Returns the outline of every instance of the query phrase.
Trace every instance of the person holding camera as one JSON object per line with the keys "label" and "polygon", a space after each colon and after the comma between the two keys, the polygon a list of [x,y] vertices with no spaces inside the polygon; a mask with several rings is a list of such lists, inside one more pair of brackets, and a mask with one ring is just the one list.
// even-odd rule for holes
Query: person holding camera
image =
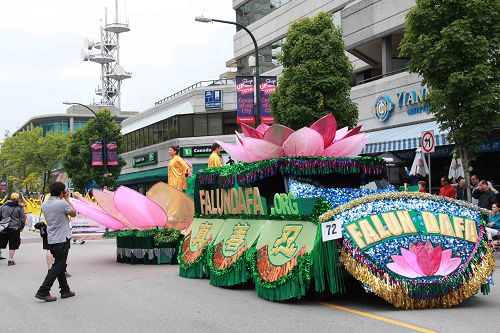
{"label": "person holding camera", "polygon": [[75,296],[74,292],[70,290],[65,274],[67,265],[66,263],[70,246],[71,232],[68,216],[75,217],[76,211],[69,199],[70,193],[65,189],[65,185],[60,182],[55,182],[50,187],[51,197],[42,204],[41,208],[46,220],[47,230],[47,242],[51,253],[54,258],[54,262],[52,266],[49,270],[42,284],[35,295],[36,298],[49,302],[57,300],[57,297],[51,296],[50,291],[55,280],[58,279],[61,296],[61,298],[66,298]]}
{"label": "person holding camera", "polygon": [[19,202],[20,195],[17,193],[12,193],[9,200],[0,207],[0,217],[3,224],[8,226],[0,233],[0,248],[5,249],[8,243],[9,247],[9,254],[8,267],[16,264],[13,259],[16,250],[19,249],[21,242],[20,234],[25,225],[26,217],[23,206]]}

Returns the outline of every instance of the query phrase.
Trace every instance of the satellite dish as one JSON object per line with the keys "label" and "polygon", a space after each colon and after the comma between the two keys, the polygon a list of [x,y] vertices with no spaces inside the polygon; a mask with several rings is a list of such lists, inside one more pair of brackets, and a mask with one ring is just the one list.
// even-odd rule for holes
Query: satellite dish
{"label": "satellite dish", "polygon": [[83,49],[81,49],[80,54],[82,61],[88,61],[90,58],[90,53],[87,51]]}
{"label": "satellite dish", "polygon": [[91,50],[95,44],[93,41],[88,38],[85,38],[84,41],[84,48],[88,50]]}
{"label": "satellite dish", "polygon": [[120,65],[116,65],[113,70],[114,74],[117,75],[125,75],[125,71],[123,67]]}

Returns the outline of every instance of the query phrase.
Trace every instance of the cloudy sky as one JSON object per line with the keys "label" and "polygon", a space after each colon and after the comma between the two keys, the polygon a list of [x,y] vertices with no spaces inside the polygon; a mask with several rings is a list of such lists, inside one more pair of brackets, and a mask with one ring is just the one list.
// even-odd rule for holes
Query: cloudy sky
{"label": "cloudy sky", "polygon": [[[104,8],[108,6],[108,22],[114,22],[115,0],[18,0],[14,1],[0,0],[0,139],[6,130],[13,132],[33,116],[51,113],[64,113],[67,107],[61,102],[72,101],[87,104],[99,98],[94,92],[100,82],[100,66],[95,63],[81,61],[80,50],[86,37],[98,42],[100,21],[104,19]],[[120,35],[120,62],[126,71],[132,72],[133,77],[125,81],[122,87],[122,110],[143,111],[153,106],[155,102],[201,80],[217,79],[226,69],[223,63],[232,58],[234,27],[226,24],[206,24],[194,22],[194,17],[202,14],[206,16],[233,21],[236,17],[230,0],[190,0],[176,1],[154,0],[119,0],[119,22],[128,21],[131,31]]]}

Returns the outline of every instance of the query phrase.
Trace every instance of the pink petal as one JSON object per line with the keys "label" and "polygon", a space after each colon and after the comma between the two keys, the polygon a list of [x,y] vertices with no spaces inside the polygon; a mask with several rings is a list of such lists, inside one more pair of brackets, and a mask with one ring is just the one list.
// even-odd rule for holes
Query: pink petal
{"label": "pink petal", "polygon": [[167,227],[182,230],[188,228],[193,220],[194,213],[194,203],[193,199],[183,192],[163,182],[158,182],[150,188],[146,195],[155,202],[167,213],[168,219]]}
{"label": "pink petal", "polygon": [[450,259],[452,255],[452,251],[451,249],[447,249],[447,250],[442,251],[441,261],[440,266],[438,270],[435,274],[436,275],[443,275],[443,270],[444,272],[447,268],[449,264]]}
{"label": "pink petal", "polygon": [[346,155],[349,157],[354,157],[359,155],[363,149],[365,147],[368,136],[364,134],[360,134],[364,136],[363,137],[357,144],[355,144],[352,146],[350,152]]}
{"label": "pink petal", "polygon": [[443,270],[441,275],[448,275],[457,269],[457,268],[461,263],[462,262],[461,258],[451,258],[449,262],[447,267]]}
{"label": "pink petal", "polygon": [[304,127],[290,135],[283,145],[285,155],[290,156],[317,156],[321,155],[324,149],[323,138],[318,132],[310,128]]}
{"label": "pink petal", "polygon": [[264,135],[267,130],[268,130],[270,126],[269,126],[265,124],[259,124],[261,125],[257,126],[256,130],[263,135]]}
{"label": "pink petal", "polygon": [[283,148],[272,143],[267,141],[251,138],[245,138],[243,143],[243,147],[244,147],[248,154],[256,157],[251,161],[257,161],[269,159],[283,156]]}
{"label": "pink petal", "polygon": [[345,136],[348,132],[348,128],[347,126],[342,128],[338,130],[337,129],[335,136],[334,141],[338,141],[345,137]]}
{"label": "pink petal", "polygon": [[323,153],[324,156],[333,156],[344,157],[348,155],[353,151],[359,149],[359,146],[366,140],[364,134],[357,134],[357,135],[346,138],[338,141],[334,141],[332,145],[325,149]]}
{"label": "pink petal", "polygon": [[411,268],[411,267],[402,256],[395,255],[391,255],[392,259],[393,259],[394,263],[388,263],[387,267],[399,274],[408,277],[413,278],[421,276]]}
{"label": "pink petal", "polygon": [[95,189],[91,192],[99,205],[106,213],[114,218],[119,221],[129,229],[134,229],[134,225],[124,216],[118,211],[114,204],[113,199],[113,192],[102,190]]}
{"label": "pink petal", "polygon": [[342,138],[345,138],[355,135],[359,134],[361,129],[362,125],[358,125],[358,126],[348,131],[344,137]]}
{"label": "pink petal", "polygon": [[120,213],[124,215],[134,226],[145,229],[158,226],[167,226],[167,216],[163,209],[157,204],[143,195],[125,186],[120,186],[115,192],[114,197],[113,195],[114,204]]}
{"label": "pink petal", "polygon": [[238,141],[242,144],[244,140],[244,137],[239,133],[235,131],[236,136]]}
{"label": "pink petal", "polygon": [[405,260],[409,265],[419,276],[423,276],[425,275],[420,268],[417,262],[417,258],[415,254],[403,248],[401,248],[401,253]]}
{"label": "pink petal", "polygon": [[418,265],[423,273],[427,276],[431,276],[435,274],[438,270],[441,262],[441,255],[442,251],[440,246],[433,248],[431,243],[428,241],[425,246],[418,245],[416,249],[416,257]]}
{"label": "pink petal", "polygon": [[262,139],[263,135],[263,133],[254,128],[247,125],[243,123],[241,123],[241,128],[246,137],[250,137],[260,139]]}
{"label": "pink petal", "polygon": [[294,130],[291,129],[285,126],[277,124],[274,124],[266,131],[262,139],[269,142],[273,143],[281,147],[286,140],[290,135],[294,133]]}
{"label": "pink petal", "polygon": [[90,205],[81,200],[71,199],[72,203],[75,208],[77,212],[95,221],[112,230],[121,230],[126,228],[122,223],[106,213],[99,208],[95,208],[99,206],[94,204]]}
{"label": "pink petal", "polygon": [[220,141],[216,141],[230,156],[240,161],[247,162],[252,162],[247,154],[247,153],[242,144],[238,141],[237,144],[231,144]]}
{"label": "pink petal", "polygon": [[328,147],[333,141],[336,135],[337,124],[336,120],[333,115],[329,114],[320,119],[310,126],[310,128],[316,131],[322,135],[324,142],[324,147]]}

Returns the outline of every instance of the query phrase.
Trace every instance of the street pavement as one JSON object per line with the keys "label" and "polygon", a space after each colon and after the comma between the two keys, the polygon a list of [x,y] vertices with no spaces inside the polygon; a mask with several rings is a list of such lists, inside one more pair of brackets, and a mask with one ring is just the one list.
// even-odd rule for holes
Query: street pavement
{"label": "street pavement", "polygon": [[[17,265],[7,267],[7,260],[0,261],[0,332],[10,333],[19,332],[233,332],[407,332],[415,331],[428,332],[471,332],[476,331],[499,332],[500,287],[493,285],[490,296],[476,295],[453,309],[407,310],[398,310],[376,296],[364,294],[322,297],[316,296],[287,302],[275,303],[258,298],[251,287],[232,288],[222,288],[211,286],[208,280],[192,280],[178,277],[178,265],[136,265],[115,263],[115,240],[89,240],[83,245],[72,245],[68,262],[68,270],[73,276],[68,280],[72,290],[76,292],[76,297],[49,303],[37,300],[34,296],[46,273],[45,253],[42,249],[41,239],[34,233],[26,231],[22,234],[24,242],[15,257]],[[59,297],[56,281],[52,294]],[[500,255],[496,255],[498,270]]]}

